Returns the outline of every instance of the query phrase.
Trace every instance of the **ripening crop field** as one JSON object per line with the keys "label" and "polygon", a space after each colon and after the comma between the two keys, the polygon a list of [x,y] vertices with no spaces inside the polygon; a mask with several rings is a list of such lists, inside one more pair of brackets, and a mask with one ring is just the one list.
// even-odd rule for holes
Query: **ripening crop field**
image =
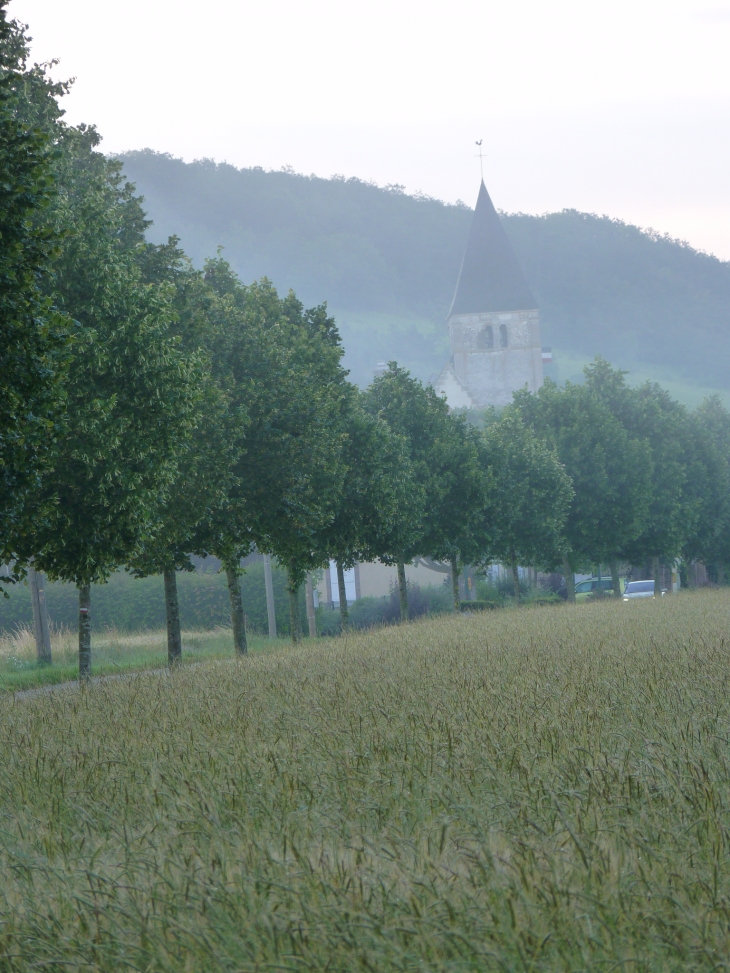
{"label": "ripening crop field", "polygon": [[250,658],[208,662],[178,672],[0,701],[0,867],[0,969],[18,971],[351,971],[675,971],[730,970],[730,592],[706,591],[629,604],[606,602],[440,618]]}

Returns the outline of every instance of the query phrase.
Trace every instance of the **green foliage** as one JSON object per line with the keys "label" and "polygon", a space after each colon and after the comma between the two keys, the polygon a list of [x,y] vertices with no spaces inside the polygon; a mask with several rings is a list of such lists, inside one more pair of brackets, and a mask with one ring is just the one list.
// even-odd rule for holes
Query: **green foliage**
{"label": "green foliage", "polygon": [[515,573],[518,565],[552,565],[560,561],[564,547],[563,529],[573,495],[570,479],[553,448],[526,427],[514,409],[508,409],[496,420],[493,416],[486,430],[486,454],[492,474],[492,488],[490,496],[491,530],[490,544],[482,562],[498,561],[509,565]]}
{"label": "green foliage", "polygon": [[454,288],[471,215],[465,206],[450,206],[425,198],[415,199],[394,187],[386,191],[356,179],[304,177],[288,172],[266,172],[259,168],[243,170],[205,160],[189,165],[165,155],[144,151],[125,154],[122,158],[126,174],[140,186],[154,217],[157,234],[179,233],[187,252],[199,263],[220,244],[243,279],[271,277],[282,291],[292,288],[308,302],[320,302],[327,298],[337,307],[392,312],[398,308],[429,317],[444,317]]}
{"label": "green foliage", "polygon": [[642,533],[649,508],[651,491],[652,457],[648,444],[628,432],[591,387],[567,384],[563,391],[548,379],[534,396],[524,390],[514,395],[515,407],[523,419],[538,436],[550,442],[571,480],[573,493],[563,530],[566,542],[565,556],[574,568],[599,562],[606,563],[618,557],[623,550]]}
{"label": "green foliage", "polygon": [[[33,353],[33,369],[51,379],[52,366],[39,338],[49,330],[43,315],[51,303],[75,321],[74,336],[63,386],[63,414],[56,414],[54,427],[44,429],[50,456],[33,491],[34,513],[31,527],[14,528],[10,550],[21,564],[33,555],[51,576],[84,584],[101,579],[136,550],[163,492],[175,473],[176,453],[188,433],[194,393],[195,365],[181,352],[168,328],[174,316],[168,286],[143,281],[140,263],[148,248],[143,236],[148,223],[131,186],[122,181],[119,164],[96,151],[100,139],[93,128],[66,126],[57,100],[69,86],[49,82],[46,65],[26,70],[27,41],[18,25],[7,25],[3,16],[3,78],[17,131],[26,141],[26,182],[32,169],[35,186],[6,183],[24,220],[26,239],[13,242],[16,249],[27,243],[27,271],[45,291],[46,303],[32,311],[22,331]],[[40,424],[47,424],[42,396],[27,439],[31,450]],[[31,410],[35,404],[32,377],[26,376]],[[38,263],[41,256],[54,262],[45,268]],[[36,213],[39,199],[45,204],[42,214]],[[8,72],[13,56],[18,70]]]}
{"label": "green foliage", "polygon": [[449,442],[450,419],[446,402],[437,396],[432,388],[411,377],[408,371],[391,362],[386,372],[374,380],[364,395],[363,401],[370,414],[382,418],[404,442],[411,471],[408,494],[400,503],[397,517],[393,521],[387,548],[380,557],[385,563],[410,562],[414,557],[428,555],[445,543],[443,524],[444,508],[448,500],[449,480],[459,472],[450,466]]}
{"label": "green foliage", "polygon": [[[303,582],[306,571],[324,565],[330,556],[324,543],[324,532],[332,522],[337,509],[346,471],[343,452],[346,438],[343,414],[352,391],[341,364],[342,350],[333,318],[328,317],[325,304],[307,311],[291,292],[282,302],[281,342],[276,369],[268,376],[268,395],[275,388],[278,399],[273,407],[269,401],[264,403],[252,423],[264,446],[253,464],[262,475],[256,489],[260,502],[257,512],[256,537],[259,549],[269,551],[287,565],[291,584],[296,587]],[[270,485],[265,498],[261,492],[264,480]]]}
{"label": "green foliage", "polygon": [[649,485],[649,504],[638,536],[622,545],[620,555],[632,564],[640,564],[651,558],[673,559],[679,554],[685,537],[691,532],[695,511],[689,487],[688,448],[689,427],[686,410],[656,383],[646,383],[636,390],[627,388],[623,371],[614,369],[602,359],[598,359],[585,370],[587,387],[622,425],[631,439],[644,441],[649,448],[651,460],[651,479]]}
{"label": "green foliage", "polygon": [[[545,384],[537,394],[517,393],[513,407],[488,417],[485,434],[395,363],[361,395],[346,379],[339,332],[324,303],[307,310],[291,290],[283,299],[267,277],[246,287],[220,253],[196,271],[172,237],[155,245],[144,239],[150,226],[135,190],[122,176],[122,163],[102,156],[95,128],[66,126],[58,102],[69,86],[51,82],[43,65],[27,69],[27,37],[8,20],[0,0],[0,163],[6,176],[0,188],[2,324],[8,334],[0,361],[1,556],[36,557],[39,568],[80,585],[103,580],[122,563],[139,575],[190,566],[190,554],[216,553],[231,572],[254,544],[287,565],[294,635],[301,615],[297,593],[306,572],[335,558],[343,565],[377,557],[400,566],[418,555],[451,562],[453,581],[466,563],[553,564],[565,556],[575,565],[600,560],[688,557],[710,559],[721,570],[730,552],[730,421],[717,401],[690,415],[654,383],[628,390],[622,373],[598,358],[586,371],[586,386]],[[219,187],[228,186],[227,214],[244,206],[253,252],[285,276],[302,247],[326,249],[332,260],[297,265],[315,290],[327,278],[336,303],[438,318],[445,310],[444,281],[455,279],[456,244],[470,211],[349,180],[324,180],[202,163],[189,166],[151,152],[126,156],[125,165],[171,175],[165,193],[191,178],[209,187],[204,220],[221,218]],[[621,308],[633,252],[647,280],[655,254],[670,255],[676,271],[702,265],[705,297],[727,283],[720,263],[613,222],[565,212],[548,218],[509,218],[536,292],[549,294],[546,321],[556,307],[569,329],[575,310],[558,286],[565,253],[585,271],[576,290],[583,308],[597,287],[603,308]],[[611,281],[585,268],[611,251]],[[198,206],[192,190],[179,205]],[[68,348],[66,331],[72,318],[74,339]]]}
{"label": "green foliage", "polygon": [[232,409],[247,415],[246,431],[225,508],[216,515],[221,523],[221,541],[214,553],[231,562],[255,542],[259,550],[273,553],[294,572],[294,585],[299,586],[307,570],[328,560],[315,535],[333,518],[344,473],[341,457],[344,439],[341,418],[350,391],[340,361],[342,352],[336,327],[323,305],[306,311],[293,293],[282,299],[266,279],[245,288],[221,257],[206,262],[205,280],[217,298],[213,311],[219,317],[213,353],[213,373],[218,383],[228,391]]}
{"label": "green foliage", "polygon": [[71,320],[59,313],[42,291],[61,239],[49,220],[49,208],[56,197],[53,143],[48,131],[24,117],[26,89],[33,74],[26,66],[27,44],[21,27],[7,18],[5,0],[0,5],[0,562],[11,558],[23,534],[47,512],[36,496],[37,481],[48,464],[48,452],[56,433],[54,422],[62,406],[62,385]]}
{"label": "green foliage", "polygon": [[235,467],[241,455],[247,419],[246,403],[234,402],[227,384],[216,372],[215,352],[225,337],[222,333],[221,297],[205,282],[202,271],[194,270],[173,237],[167,244],[156,247],[150,245],[141,253],[146,282],[158,285],[169,284],[173,289],[173,309],[176,314],[169,328],[185,353],[198,361],[197,394],[189,420],[191,433],[182,443],[177,457],[175,479],[161,498],[154,516],[155,521],[130,565],[138,575],[160,573],[167,569],[191,569],[190,554],[205,556],[212,551],[228,549],[221,535],[225,528],[222,522],[228,512],[228,499],[235,485]]}
{"label": "green foliage", "polygon": [[[240,169],[206,160],[190,163],[146,150],[123,156],[125,173],[140,187],[155,222],[154,240],[178,232],[197,265],[220,244],[244,281],[267,275],[283,291],[292,286],[307,304],[327,301],[337,310],[353,379],[363,386],[369,384],[376,361],[396,359],[423,379],[440,370],[448,356],[445,321],[456,283],[471,219],[471,209],[404,194],[398,187],[381,188],[355,179],[305,177],[288,171],[267,172],[259,168]],[[557,351],[593,358],[597,353],[623,367],[641,365],[669,368],[697,384],[726,389],[730,361],[730,265],[676,241],[609,218],[568,210],[547,215],[504,214],[504,225],[540,307],[543,341]]]}
{"label": "green foliage", "polygon": [[398,530],[400,512],[411,502],[413,492],[412,471],[406,438],[394,432],[381,415],[371,415],[366,409],[368,399],[353,387],[347,399],[342,421],[344,436],[342,458],[344,473],[341,489],[333,517],[323,530],[321,542],[329,557],[335,559],[347,570],[357,561],[371,561],[387,556],[392,549],[393,534]]}
{"label": "green foliage", "polygon": [[145,246],[142,234],[146,222],[138,201],[120,179],[117,165],[97,151],[98,137],[92,129],[65,129],[62,134],[58,173],[63,190],[52,213],[59,226],[72,226],[55,263],[52,287],[55,301],[79,323],[65,390],[66,406],[53,459],[53,472],[44,478],[40,496],[55,503],[53,519],[40,525],[19,552],[26,557],[36,555],[38,565],[52,577],[84,584],[104,579],[112,569],[133,557],[158,508],[160,496],[174,479],[178,454],[190,431],[196,392],[196,364],[180,348],[170,329],[175,315],[167,285],[143,282],[139,256]]}
{"label": "green foliage", "polygon": [[476,604],[490,609],[520,605],[531,605],[560,604],[564,601],[556,592],[541,586],[535,586],[525,579],[520,581],[520,599],[518,604],[515,598],[515,590],[513,581],[506,576],[495,581],[489,579],[481,578],[477,579],[476,587],[477,601],[461,603],[468,610],[468,604]]}
{"label": "green foliage", "polygon": [[425,517],[426,532],[423,541],[423,553],[438,561],[450,561],[453,566],[473,564],[489,545],[491,527],[487,513],[490,500],[491,474],[485,463],[485,442],[480,431],[470,426],[464,414],[445,412],[441,404],[436,411],[440,413],[438,425],[434,430],[427,459],[431,474],[430,486]]}
{"label": "green foliage", "polygon": [[689,470],[685,490],[692,508],[692,530],[685,536],[682,553],[687,561],[697,560],[716,567],[730,564],[730,414],[715,395],[705,401],[688,419],[689,433],[685,440]]}

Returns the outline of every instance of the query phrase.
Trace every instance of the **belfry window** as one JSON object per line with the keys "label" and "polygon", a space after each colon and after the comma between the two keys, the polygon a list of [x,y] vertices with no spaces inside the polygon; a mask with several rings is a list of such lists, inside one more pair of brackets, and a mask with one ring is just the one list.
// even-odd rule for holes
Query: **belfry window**
{"label": "belfry window", "polygon": [[494,345],[494,337],[492,325],[487,325],[478,333],[477,340],[477,348],[481,350],[491,350]]}
{"label": "belfry window", "polygon": [[500,342],[500,346],[503,348],[507,348],[508,344],[508,338],[507,329],[506,325],[502,324],[499,328]]}

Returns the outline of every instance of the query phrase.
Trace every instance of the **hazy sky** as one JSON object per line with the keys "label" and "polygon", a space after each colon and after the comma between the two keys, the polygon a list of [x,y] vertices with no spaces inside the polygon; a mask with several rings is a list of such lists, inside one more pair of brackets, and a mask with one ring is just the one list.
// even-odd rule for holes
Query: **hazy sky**
{"label": "hazy sky", "polygon": [[129,0],[123,5],[103,0],[12,0],[9,13],[29,23],[35,59],[60,58],[56,75],[78,78],[66,105],[69,121],[96,123],[108,152],[148,147],[186,158],[210,157],[240,166],[291,167],[324,176],[339,173],[416,189],[445,200],[475,202],[480,174],[475,139],[484,139],[484,176],[496,205],[508,211],[543,212],[569,207],[616,216],[681,238],[730,260],[730,0],[378,0],[204,0]]}

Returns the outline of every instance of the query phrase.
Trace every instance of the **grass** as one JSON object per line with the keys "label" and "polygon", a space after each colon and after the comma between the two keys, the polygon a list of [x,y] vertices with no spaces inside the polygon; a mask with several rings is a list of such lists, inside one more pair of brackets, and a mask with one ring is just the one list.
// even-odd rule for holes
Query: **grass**
{"label": "grass", "polygon": [[[78,637],[76,632],[66,628],[54,630],[51,637],[53,665],[40,667],[37,663],[35,639],[31,628],[20,626],[10,634],[0,634],[0,690],[16,691],[73,680],[78,677]],[[130,633],[107,629],[92,636],[92,662],[93,674],[102,676],[147,669],[156,669],[167,665],[167,637],[165,631]],[[230,658],[234,653],[231,629],[217,628],[210,631],[183,631],[183,663],[199,662],[203,660]],[[288,639],[270,640],[262,636],[248,635],[249,652],[259,653],[290,644]]]}
{"label": "grass", "polygon": [[719,589],[627,604],[607,601],[432,619],[234,661],[213,661],[177,672],[19,700],[0,698],[0,971],[297,971],[627,971],[633,973],[730,970],[730,592]]}

